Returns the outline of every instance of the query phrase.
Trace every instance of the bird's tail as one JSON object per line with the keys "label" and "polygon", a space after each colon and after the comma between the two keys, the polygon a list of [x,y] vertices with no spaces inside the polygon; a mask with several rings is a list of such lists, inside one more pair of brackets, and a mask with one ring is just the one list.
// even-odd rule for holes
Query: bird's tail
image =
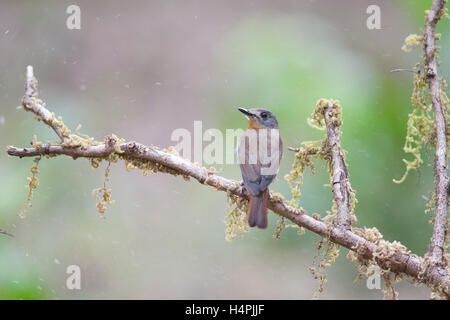
{"label": "bird's tail", "polygon": [[250,227],[256,227],[263,229],[267,228],[268,222],[268,211],[267,207],[269,192],[267,188],[262,193],[256,196],[250,196],[249,208],[247,215],[248,223]]}

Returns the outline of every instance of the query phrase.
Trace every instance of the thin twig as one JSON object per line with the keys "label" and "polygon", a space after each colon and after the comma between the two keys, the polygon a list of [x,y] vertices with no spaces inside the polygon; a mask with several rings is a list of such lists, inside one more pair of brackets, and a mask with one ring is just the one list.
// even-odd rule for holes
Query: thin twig
{"label": "thin twig", "polygon": [[1,229],[0,230],[0,234],[3,234],[13,237],[13,235]]}
{"label": "thin twig", "polygon": [[405,72],[410,72],[414,73],[414,70],[410,69],[397,68],[399,69],[394,69],[390,70],[391,73],[398,72],[402,72],[407,71]]}
{"label": "thin twig", "polygon": [[54,114],[53,114],[44,107],[42,101],[38,99],[37,82],[36,78],[34,77],[33,66],[27,66],[26,72],[25,95],[22,101],[22,105],[25,110],[34,112],[37,117],[52,128],[61,140],[62,142],[66,142],[70,141],[69,135],[63,131],[63,127],[59,125],[62,122],[55,118]]}

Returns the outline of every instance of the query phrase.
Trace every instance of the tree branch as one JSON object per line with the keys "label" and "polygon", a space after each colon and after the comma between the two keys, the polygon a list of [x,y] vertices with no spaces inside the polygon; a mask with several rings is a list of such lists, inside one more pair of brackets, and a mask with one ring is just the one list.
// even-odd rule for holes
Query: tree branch
{"label": "tree branch", "polygon": [[445,252],[444,245],[446,234],[446,229],[448,205],[448,193],[449,179],[447,175],[447,134],[445,114],[446,110],[443,108],[440,93],[440,86],[437,70],[435,36],[436,25],[444,13],[444,6],[447,0],[434,0],[426,18],[426,26],[424,36],[424,51],[425,63],[424,67],[428,82],[434,114],[436,141],[436,146],[434,168],[436,203],[433,233],[428,255],[432,265],[438,265],[442,266]]}
{"label": "tree branch", "polygon": [[332,103],[328,102],[324,109],[324,118],[326,126],[328,143],[330,148],[332,161],[332,187],[334,199],[337,207],[337,226],[347,230],[351,229],[351,221],[350,212],[351,210],[349,184],[349,177],[340,140],[340,115],[334,114],[341,111],[333,107]]}
{"label": "tree branch", "polygon": [[22,105],[26,111],[31,111],[36,114],[37,118],[45,123],[52,128],[61,140],[62,142],[66,142],[70,141],[70,131],[63,124],[61,120],[55,119],[55,115],[53,114],[45,108],[45,104],[40,100],[38,99],[37,82],[36,78],[34,77],[33,66],[27,66],[26,75],[25,91],[25,95],[22,101]]}
{"label": "tree branch", "polygon": [[13,235],[1,229],[0,230],[0,234],[3,234],[13,237]]}
{"label": "tree branch", "polygon": [[[103,143],[97,142],[90,145],[76,145],[71,141],[72,135],[64,135],[59,131],[60,126],[50,125],[54,122],[43,116],[51,114],[37,98],[35,83],[32,91],[26,91],[27,110],[32,111],[41,118],[58,134],[62,136],[63,143],[54,145],[46,144],[29,148],[8,147],[7,155],[17,157],[52,156],[66,155],[74,158],[107,159],[112,155],[116,155],[124,159],[143,161],[148,161],[158,166],[162,169],[161,171],[196,179],[199,183],[248,199],[248,193],[240,183],[217,175],[200,166],[169,152],[162,151],[155,147],[151,147],[135,142],[120,143],[113,137],[106,137]],[[343,208],[339,220],[344,223],[331,226],[308,215],[304,209],[291,207],[286,199],[279,194],[271,193],[268,207],[275,213],[290,220],[294,223],[357,253],[359,259],[375,261],[382,269],[405,274],[412,277],[418,281],[434,286],[444,285],[443,292],[450,297],[450,286],[446,285],[447,272],[441,268],[428,268],[425,272],[426,277],[421,277],[421,259],[405,250],[395,250],[387,255],[380,254],[389,242],[385,241],[383,246],[368,240],[350,230],[345,223],[349,220],[348,195],[345,189],[336,189],[335,195],[344,192],[344,197],[337,199]],[[343,159],[337,127],[327,120],[327,130],[331,144],[336,149],[332,159],[336,158],[336,168],[334,172],[338,172],[336,185],[341,185],[348,180],[348,174]],[[28,77],[32,74],[32,67],[27,67],[27,90],[30,86],[30,81],[35,81],[34,77]]]}

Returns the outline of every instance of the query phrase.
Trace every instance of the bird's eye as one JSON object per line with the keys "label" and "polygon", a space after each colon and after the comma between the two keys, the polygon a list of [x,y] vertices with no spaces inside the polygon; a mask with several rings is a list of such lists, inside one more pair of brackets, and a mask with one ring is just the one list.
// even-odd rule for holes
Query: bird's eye
{"label": "bird's eye", "polygon": [[262,112],[261,115],[262,118],[265,119],[267,118],[268,114],[266,112]]}

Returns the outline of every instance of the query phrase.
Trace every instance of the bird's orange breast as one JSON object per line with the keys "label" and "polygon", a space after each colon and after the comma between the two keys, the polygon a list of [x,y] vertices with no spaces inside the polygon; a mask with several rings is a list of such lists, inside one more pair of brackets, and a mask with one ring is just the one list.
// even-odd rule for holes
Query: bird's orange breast
{"label": "bird's orange breast", "polygon": [[251,119],[249,120],[248,129],[263,129],[266,127],[261,126],[257,120]]}

